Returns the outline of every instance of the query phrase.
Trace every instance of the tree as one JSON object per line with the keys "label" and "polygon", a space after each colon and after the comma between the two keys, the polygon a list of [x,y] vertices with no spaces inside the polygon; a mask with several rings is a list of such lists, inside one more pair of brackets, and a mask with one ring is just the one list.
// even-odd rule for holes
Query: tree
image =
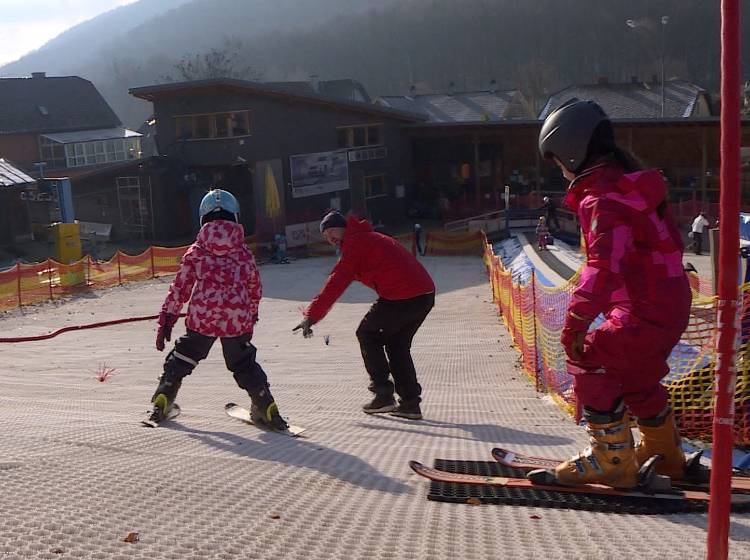
{"label": "tree", "polygon": [[184,80],[186,81],[219,78],[232,78],[259,81],[262,77],[262,71],[244,64],[241,53],[242,49],[242,42],[238,39],[226,39],[220,47],[213,48],[202,54],[186,54],[173,68],[177,74],[177,79],[171,75],[165,76],[166,81]]}

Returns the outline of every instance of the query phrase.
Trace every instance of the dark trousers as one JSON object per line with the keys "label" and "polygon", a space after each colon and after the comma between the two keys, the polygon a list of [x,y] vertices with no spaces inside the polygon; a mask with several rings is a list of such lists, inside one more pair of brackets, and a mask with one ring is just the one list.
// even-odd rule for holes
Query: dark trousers
{"label": "dark trousers", "polygon": [[702,241],[703,233],[693,232],[693,247],[696,255],[700,255],[702,250]]}
{"label": "dark trousers", "polygon": [[393,395],[394,389],[403,403],[419,403],[422,389],[418,381],[410,351],[413,338],[434,305],[435,294],[431,293],[411,299],[394,301],[380,299],[374,303],[361,322],[356,332],[365,366],[371,380],[369,390],[378,395]]}
{"label": "dark trousers", "polygon": [[553,222],[554,222],[554,226],[556,230],[560,230],[560,226],[556,213],[551,213],[553,214],[547,214],[547,224],[550,229],[551,230],[553,226]]}
{"label": "dark trousers", "polygon": [[[188,330],[186,334],[177,339],[173,350],[167,355],[164,365],[164,371],[154,397],[160,393],[165,393],[170,400],[174,400],[184,377],[190,375],[199,362],[207,357],[217,337],[207,336]],[[237,384],[251,395],[256,394],[268,388],[267,376],[262,368],[256,361],[256,349],[250,341],[252,337],[248,334],[235,337],[220,338],[226,366],[232,373]]]}

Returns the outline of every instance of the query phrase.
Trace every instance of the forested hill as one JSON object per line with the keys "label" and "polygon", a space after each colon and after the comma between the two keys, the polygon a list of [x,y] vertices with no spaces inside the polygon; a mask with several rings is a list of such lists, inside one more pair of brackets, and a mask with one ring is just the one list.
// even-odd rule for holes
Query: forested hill
{"label": "forested hill", "polygon": [[[266,80],[300,80],[317,73],[322,80],[349,77],[362,81],[372,95],[407,93],[412,83],[421,91],[445,91],[453,81],[457,89],[484,89],[493,77],[501,87],[520,87],[533,102],[570,83],[591,83],[604,76],[611,81],[649,80],[660,72],[663,43],[666,76],[682,78],[715,90],[719,79],[719,3],[702,0],[522,0],[142,0],[71,29],[39,51],[0,69],[0,75],[26,75],[33,71],[81,75],[93,81],[128,125],[137,126],[151,109],[145,103],[129,98],[127,88],[182,77],[174,65],[191,56],[201,56],[212,49],[227,54],[228,72],[237,77],[261,77]],[[744,52],[750,52],[750,0],[742,0]],[[750,79],[750,57],[744,57],[744,80]],[[156,4],[162,8],[150,15],[143,12]],[[55,41],[67,40],[65,48],[55,48]],[[130,17],[118,27],[117,17]],[[86,30],[85,39],[73,40]],[[136,18],[129,10],[142,10]]]}

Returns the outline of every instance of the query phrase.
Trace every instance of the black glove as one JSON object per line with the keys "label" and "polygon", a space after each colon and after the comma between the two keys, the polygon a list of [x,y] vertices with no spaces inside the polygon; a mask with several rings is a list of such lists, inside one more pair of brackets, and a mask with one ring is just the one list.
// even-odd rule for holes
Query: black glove
{"label": "black glove", "polygon": [[159,325],[157,333],[156,344],[156,349],[162,352],[165,346],[164,341],[170,341],[173,327],[177,321],[178,317],[177,315],[162,312],[159,317]]}
{"label": "black glove", "polygon": [[304,338],[309,338],[313,336],[313,332],[311,328],[312,324],[311,320],[306,317],[295,328],[294,326],[293,332],[301,329]]}

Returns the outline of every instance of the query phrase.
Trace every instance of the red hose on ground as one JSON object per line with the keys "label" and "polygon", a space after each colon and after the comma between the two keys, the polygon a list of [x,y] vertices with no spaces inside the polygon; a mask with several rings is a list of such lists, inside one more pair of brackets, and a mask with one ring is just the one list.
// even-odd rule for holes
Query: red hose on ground
{"label": "red hose on ground", "polygon": [[[139,321],[154,320],[158,319],[159,315],[148,316],[127,318],[80,325],[74,325],[63,327],[45,335],[0,338],[0,343],[15,343],[35,341],[47,340],[69,331],[83,330]],[[186,315],[181,313],[180,318]]]}

